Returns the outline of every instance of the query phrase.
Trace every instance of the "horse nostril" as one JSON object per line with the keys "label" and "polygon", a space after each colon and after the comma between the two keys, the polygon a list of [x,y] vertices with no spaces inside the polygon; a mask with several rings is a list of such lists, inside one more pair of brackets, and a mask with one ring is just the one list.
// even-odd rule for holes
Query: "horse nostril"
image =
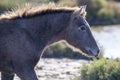
{"label": "horse nostril", "polygon": [[89,52],[90,53],[92,54],[92,51],[90,49]]}
{"label": "horse nostril", "polygon": [[88,51],[90,55],[95,55],[93,56],[97,57],[100,51],[99,49],[95,51],[93,50],[88,50]]}
{"label": "horse nostril", "polygon": [[89,54],[93,55],[93,52],[91,50],[87,50],[89,51]]}
{"label": "horse nostril", "polygon": [[97,52],[98,53],[101,51],[98,49]]}

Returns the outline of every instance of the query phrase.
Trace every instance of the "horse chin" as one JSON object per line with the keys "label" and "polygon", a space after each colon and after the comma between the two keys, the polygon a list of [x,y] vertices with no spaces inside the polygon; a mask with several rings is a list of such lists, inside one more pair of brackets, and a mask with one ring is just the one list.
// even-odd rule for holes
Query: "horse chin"
{"label": "horse chin", "polygon": [[74,51],[76,51],[86,55],[86,56],[94,58],[95,57],[97,57],[91,53],[87,50],[82,48],[77,45],[72,45],[67,43],[67,47],[68,46]]}
{"label": "horse chin", "polygon": [[86,51],[82,50],[78,48],[77,48],[73,50],[81,53],[88,57],[93,58],[97,57],[95,56],[92,54],[91,54]]}
{"label": "horse chin", "polygon": [[84,50],[81,51],[89,57],[94,58],[99,56],[96,56],[88,51]]}
{"label": "horse chin", "polygon": [[97,57],[92,54],[86,53],[87,56],[93,58],[94,58]]}

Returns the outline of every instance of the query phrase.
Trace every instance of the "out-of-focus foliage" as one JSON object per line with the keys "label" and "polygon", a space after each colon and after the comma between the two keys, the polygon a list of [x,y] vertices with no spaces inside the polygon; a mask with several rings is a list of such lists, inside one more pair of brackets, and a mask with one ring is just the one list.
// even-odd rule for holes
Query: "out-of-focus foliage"
{"label": "out-of-focus foliage", "polygon": [[0,2],[0,12],[3,12],[5,10],[9,10],[7,9],[13,8],[17,5],[19,4],[19,5],[27,3],[31,3],[39,5],[40,4],[52,2],[54,2],[57,4],[55,5],[66,6],[76,6],[87,5],[87,19],[91,26],[92,25],[100,25],[115,24],[120,24],[120,0],[11,0],[13,1],[9,0],[4,0]]}
{"label": "out-of-focus foliage", "polygon": [[113,60],[115,59],[101,59],[99,60],[94,60],[91,64],[87,65],[84,65],[81,70],[81,75],[79,78],[73,79],[76,80],[119,80],[120,78],[120,60],[118,59]]}
{"label": "out-of-focus foliage", "polygon": [[57,3],[57,5],[64,6],[76,6],[77,4],[77,0],[59,0]]}
{"label": "out-of-focus foliage", "polygon": [[120,15],[119,17],[120,13],[120,9],[119,11],[120,6],[119,5],[120,3],[115,0],[78,0],[78,4],[82,5],[80,4],[86,4],[87,6],[87,11],[88,13],[87,18],[89,23],[90,21],[90,24],[95,25],[100,25],[115,24],[119,24],[120,22]]}
{"label": "out-of-focus foliage", "polygon": [[112,9],[104,8],[102,8],[98,13],[99,19],[108,20],[112,20],[113,19],[115,15]]}

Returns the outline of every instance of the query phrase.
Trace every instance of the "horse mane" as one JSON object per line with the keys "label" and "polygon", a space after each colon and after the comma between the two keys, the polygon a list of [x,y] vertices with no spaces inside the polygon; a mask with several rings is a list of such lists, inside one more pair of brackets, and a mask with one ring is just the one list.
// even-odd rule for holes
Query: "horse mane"
{"label": "horse mane", "polygon": [[[13,9],[10,11],[8,11],[0,15],[0,20],[3,19],[9,19],[24,18],[25,17],[26,18],[35,16],[40,15],[52,13],[67,12],[72,12],[76,10],[77,9],[79,8],[77,7],[61,7],[57,6],[54,4],[45,4],[38,6],[32,6],[31,4],[27,4],[22,7],[20,7],[18,6],[17,8]],[[85,14],[84,15],[85,17]]]}

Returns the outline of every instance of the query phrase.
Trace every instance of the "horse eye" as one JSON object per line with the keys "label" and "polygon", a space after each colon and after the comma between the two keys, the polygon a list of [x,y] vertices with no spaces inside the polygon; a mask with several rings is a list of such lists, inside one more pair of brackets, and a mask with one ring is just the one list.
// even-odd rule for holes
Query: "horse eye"
{"label": "horse eye", "polygon": [[79,17],[74,17],[75,20],[79,19],[77,18]]}
{"label": "horse eye", "polygon": [[81,27],[81,30],[84,31],[85,29],[85,27]]}
{"label": "horse eye", "polygon": [[83,26],[79,27],[80,30],[85,31],[86,30],[85,26]]}

